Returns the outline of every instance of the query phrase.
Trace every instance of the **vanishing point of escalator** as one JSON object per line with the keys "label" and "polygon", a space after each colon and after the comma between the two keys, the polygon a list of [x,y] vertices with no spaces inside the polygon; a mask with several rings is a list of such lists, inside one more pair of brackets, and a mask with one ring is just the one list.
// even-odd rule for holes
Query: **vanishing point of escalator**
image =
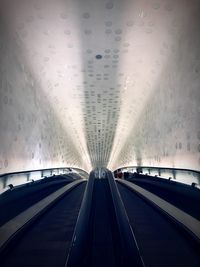
{"label": "vanishing point of escalator", "polygon": [[143,263],[127,217],[125,211],[124,207],[111,172],[105,169],[105,174],[101,178],[95,177],[95,173],[91,172],[84,196],[74,234],[70,252],[65,267],[71,267],[128,267],[132,266],[139,267],[143,267]]}

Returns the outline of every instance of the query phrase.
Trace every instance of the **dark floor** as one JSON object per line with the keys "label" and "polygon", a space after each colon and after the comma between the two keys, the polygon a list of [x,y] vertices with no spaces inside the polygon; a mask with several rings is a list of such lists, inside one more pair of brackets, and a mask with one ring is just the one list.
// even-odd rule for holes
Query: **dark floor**
{"label": "dark floor", "polygon": [[113,203],[112,204],[112,199],[108,181],[107,179],[95,179],[94,186],[92,202],[91,213],[90,227],[91,231],[88,233],[90,241],[90,247],[89,258],[87,266],[100,267],[105,266],[114,267],[118,266],[118,261],[119,255],[116,253],[118,252],[117,247],[117,242],[119,242],[118,233],[117,229]]}

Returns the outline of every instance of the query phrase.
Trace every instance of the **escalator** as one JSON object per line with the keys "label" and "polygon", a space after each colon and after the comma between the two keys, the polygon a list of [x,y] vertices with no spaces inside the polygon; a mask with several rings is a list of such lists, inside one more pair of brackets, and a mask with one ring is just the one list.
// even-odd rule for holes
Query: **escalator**
{"label": "escalator", "polygon": [[186,231],[160,210],[151,204],[150,202],[120,183],[114,181],[111,171],[105,170],[103,175],[96,175],[94,171],[90,174],[88,182],[82,182],[66,194],[29,225],[25,230],[16,237],[1,254],[0,263],[1,267],[9,267],[14,266],[27,267],[65,267],[98,267],[102,266],[117,267],[175,267],[179,266],[184,267],[195,267],[200,266],[200,262],[199,243],[190,236]]}
{"label": "escalator", "polygon": [[132,266],[139,267],[143,267],[143,261],[141,256],[135,239],[127,218],[125,210],[115,183],[111,172],[105,169],[100,177],[95,177],[95,172],[91,172],[83,200],[74,235],[70,252],[66,264],[67,267],[76,267],[80,266],[85,267],[98,267],[102,266],[107,267],[127,267]]}
{"label": "escalator", "polygon": [[125,186],[117,182],[119,191],[121,196],[132,228],[136,238],[146,267],[175,267],[179,266],[184,267],[195,267],[200,266],[199,242],[197,243],[178,225],[174,223],[174,222],[158,209],[151,205],[149,202],[130,190]]}
{"label": "escalator", "polygon": [[85,188],[87,182],[84,182],[77,186],[56,203],[41,216],[23,231],[2,254],[0,259],[1,267],[9,267],[14,266],[27,267],[42,267],[46,266],[53,267],[64,266],[71,242],[72,237]]}

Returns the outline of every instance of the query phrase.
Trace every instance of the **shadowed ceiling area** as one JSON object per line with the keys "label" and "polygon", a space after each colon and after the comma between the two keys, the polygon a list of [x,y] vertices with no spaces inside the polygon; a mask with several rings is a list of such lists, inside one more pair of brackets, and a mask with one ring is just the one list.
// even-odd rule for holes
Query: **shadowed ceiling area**
{"label": "shadowed ceiling area", "polygon": [[33,1],[17,0],[7,0],[0,3],[0,105],[0,173],[33,169],[68,166],[81,168],[88,171],[95,167],[102,166],[113,170],[123,166],[158,166],[200,169],[200,74],[200,3],[196,0],[105,0],[37,0]]}

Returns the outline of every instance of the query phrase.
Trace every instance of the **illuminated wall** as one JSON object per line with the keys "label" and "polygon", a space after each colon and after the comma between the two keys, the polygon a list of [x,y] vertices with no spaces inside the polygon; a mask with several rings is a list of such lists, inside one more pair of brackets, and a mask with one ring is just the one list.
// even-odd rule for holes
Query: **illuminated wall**
{"label": "illuminated wall", "polygon": [[[145,166],[159,166],[200,169],[200,60],[200,19],[199,15],[200,7],[198,1],[159,1],[154,1],[154,8],[152,20],[146,19],[149,15],[148,10],[144,21],[143,30],[137,32],[138,38],[134,42],[140,44],[140,54],[136,53],[136,58],[138,55],[138,66],[135,70],[133,67],[129,70],[130,76],[125,90],[125,94],[122,98],[122,107],[127,117],[121,116],[121,122],[118,127],[119,132],[118,141],[112,157],[110,166],[116,168],[120,166],[142,165]],[[145,31],[152,36],[146,39],[146,42],[142,43],[143,34]],[[130,66],[132,59],[127,58],[125,66]],[[149,60],[150,56],[155,56]]]}
{"label": "illuminated wall", "polygon": [[112,169],[130,165],[165,166],[200,169],[200,44],[200,3],[196,0],[123,0],[108,1],[88,0],[83,1],[45,0],[26,1],[22,0],[10,1],[2,1],[1,7],[2,13],[0,55],[1,64],[0,69],[0,172],[63,166],[75,166],[88,170],[96,166],[107,166]]}
{"label": "illuminated wall", "polygon": [[83,162],[83,158],[74,143],[77,140],[72,140],[67,130],[63,126],[54,111],[46,96],[41,89],[40,84],[34,76],[30,68],[23,57],[23,53],[13,41],[1,31],[1,36],[3,40],[0,45],[1,46],[0,61],[0,171],[1,173],[25,170],[66,166],[80,166],[87,169],[87,162]]}

